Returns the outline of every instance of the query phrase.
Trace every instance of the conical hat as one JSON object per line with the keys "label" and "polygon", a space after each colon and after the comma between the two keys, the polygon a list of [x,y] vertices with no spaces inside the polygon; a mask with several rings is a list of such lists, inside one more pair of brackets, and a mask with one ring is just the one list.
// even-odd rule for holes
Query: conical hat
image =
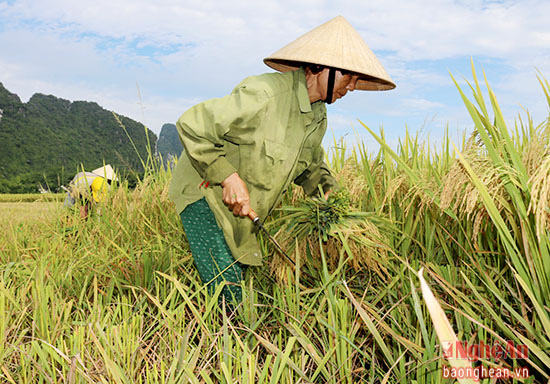
{"label": "conical hat", "polygon": [[109,180],[116,180],[116,176],[114,171],[110,164],[106,164],[108,165],[103,166],[92,171],[92,173],[93,173],[99,176],[104,177]]}
{"label": "conical hat", "polygon": [[315,64],[347,70],[359,74],[360,78],[357,83],[356,89],[363,90],[387,90],[395,88],[395,85],[379,61],[358,33],[344,17],[338,16],[317,27],[264,59],[264,63],[273,69],[283,72],[294,70],[306,63]]}

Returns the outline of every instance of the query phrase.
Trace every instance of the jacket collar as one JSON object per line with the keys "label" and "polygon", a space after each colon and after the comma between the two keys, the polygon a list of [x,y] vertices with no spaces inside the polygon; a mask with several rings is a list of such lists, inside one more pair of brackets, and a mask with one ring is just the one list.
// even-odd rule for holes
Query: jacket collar
{"label": "jacket collar", "polygon": [[307,86],[305,72],[302,67],[296,71],[295,80],[295,86],[297,90],[297,96],[301,112],[304,113],[308,113],[312,111],[311,104],[309,99],[309,95],[307,90]]}

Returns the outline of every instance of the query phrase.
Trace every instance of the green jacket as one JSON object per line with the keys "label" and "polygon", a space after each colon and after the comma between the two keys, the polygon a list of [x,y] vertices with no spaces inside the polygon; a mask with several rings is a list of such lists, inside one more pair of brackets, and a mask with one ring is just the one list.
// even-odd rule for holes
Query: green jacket
{"label": "green jacket", "polygon": [[[244,264],[262,265],[262,257],[258,246],[252,221],[246,217],[235,217],[222,200],[222,190],[220,182],[236,171],[246,184],[250,195],[251,207],[264,220],[279,201],[291,182],[301,185],[307,194],[311,195],[317,192],[319,183],[326,190],[333,189],[337,184],[324,162],[324,152],[320,144],[326,130],[326,108],[323,102],[310,103],[306,85],[305,72],[301,69],[293,72],[272,73],[246,78],[228,96],[209,100],[194,106],[184,113],[177,122],[177,128],[184,150],[174,170],[169,194],[179,214],[188,205],[204,197],[212,210],[235,259]],[[204,181],[210,184],[204,188]]]}

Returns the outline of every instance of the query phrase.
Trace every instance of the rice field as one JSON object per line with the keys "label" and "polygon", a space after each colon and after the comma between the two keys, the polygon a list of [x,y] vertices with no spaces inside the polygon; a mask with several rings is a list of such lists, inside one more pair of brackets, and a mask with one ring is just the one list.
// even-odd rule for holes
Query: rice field
{"label": "rice field", "polygon": [[63,201],[65,197],[65,193],[30,193],[26,194],[0,194],[0,203],[13,202],[13,203],[18,202],[58,202]]}
{"label": "rice field", "polygon": [[[384,134],[365,127],[380,145],[368,149],[359,141],[351,149],[338,142],[327,152],[327,160],[343,188],[327,201],[305,197],[299,188],[291,188],[266,226],[297,262],[295,268],[283,259],[267,239],[259,238],[266,257],[265,266],[249,268],[243,286],[243,302],[233,312],[218,305],[219,290],[209,297],[196,273],[179,219],[167,197],[171,173],[150,162],[149,171],[134,190],[122,183],[111,191],[105,204],[84,222],[77,212],[61,208],[62,203],[0,203],[0,275],[0,381],[12,383],[456,383],[450,372],[459,363],[496,372],[529,373],[525,377],[480,379],[481,383],[550,383],[550,208],[550,120],[537,124],[526,118],[508,126],[488,85],[484,95],[476,79],[467,92],[459,89],[476,128],[456,144],[447,138],[436,147],[407,133],[394,151],[385,141]],[[469,353],[470,359],[458,359],[440,345],[441,338],[451,338],[450,333],[467,346],[501,345],[507,353]],[[441,317],[432,322],[435,301],[428,300],[428,285],[450,324],[446,330]],[[544,79],[540,80],[550,107],[550,87]],[[461,378],[460,383],[473,383],[472,379]],[[418,278],[420,269],[427,285]]]}

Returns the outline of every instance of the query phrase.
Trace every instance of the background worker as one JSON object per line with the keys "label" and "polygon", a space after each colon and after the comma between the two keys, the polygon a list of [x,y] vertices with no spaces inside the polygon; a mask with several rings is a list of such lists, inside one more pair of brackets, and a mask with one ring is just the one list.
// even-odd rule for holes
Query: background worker
{"label": "background worker", "polygon": [[65,202],[65,206],[74,206],[76,201],[82,202],[79,206],[80,212],[80,216],[84,219],[88,217],[89,210],[92,203],[99,203],[105,196],[110,185],[113,180],[116,180],[116,175],[112,167],[108,164],[103,167],[98,168],[90,172],[80,172],[74,176],[69,185]]}
{"label": "background worker", "polygon": [[283,73],[272,73],[246,78],[228,96],[203,102],[186,111],[177,122],[177,129],[185,150],[173,172],[170,195],[180,216],[202,283],[208,284],[211,292],[221,282],[227,283],[222,292],[227,301],[241,301],[241,283],[244,265],[262,265],[262,258],[251,219],[257,215],[263,220],[268,216],[292,182],[303,187],[308,196],[317,193],[319,184],[325,196],[338,185],[324,162],[324,153],[321,143],[327,127],[325,104],[330,104],[354,90],[387,90],[396,87],[377,59],[354,29],[343,17],[339,16],[305,34],[264,60],[265,64]]}

